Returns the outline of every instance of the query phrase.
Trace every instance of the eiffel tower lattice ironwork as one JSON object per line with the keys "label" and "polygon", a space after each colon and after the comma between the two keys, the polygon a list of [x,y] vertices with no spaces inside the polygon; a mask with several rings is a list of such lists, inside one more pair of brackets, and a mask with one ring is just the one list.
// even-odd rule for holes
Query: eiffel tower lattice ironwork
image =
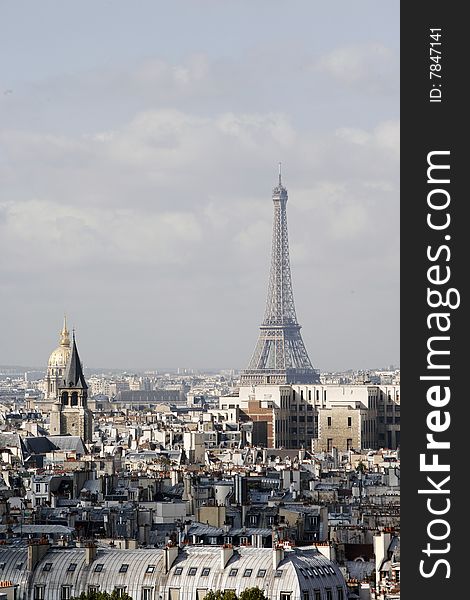
{"label": "eiffel tower lattice ironwork", "polygon": [[266,308],[257,343],[249,365],[241,374],[241,385],[273,384],[278,385],[294,383],[303,384],[320,382],[319,373],[312,365],[300,333],[301,326],[298,324],[294,304],[290,266],[286,206],[288,198],[287,190],[283,187],[281,177],[281,168],[279,164],[279,181],[273,192],[274,214],[271,263]]}

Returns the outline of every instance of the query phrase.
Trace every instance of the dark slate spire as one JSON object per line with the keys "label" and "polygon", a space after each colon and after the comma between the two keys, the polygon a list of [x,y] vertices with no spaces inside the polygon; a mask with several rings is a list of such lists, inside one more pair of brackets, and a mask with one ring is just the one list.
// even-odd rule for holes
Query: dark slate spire
{"label": "dark slate spire", "polygon": [[75,333],[73,332],[72,348],[66,368],[64,379],[64,387],[71,388],[77,388],[88,389],[84,376],[75,340]]}

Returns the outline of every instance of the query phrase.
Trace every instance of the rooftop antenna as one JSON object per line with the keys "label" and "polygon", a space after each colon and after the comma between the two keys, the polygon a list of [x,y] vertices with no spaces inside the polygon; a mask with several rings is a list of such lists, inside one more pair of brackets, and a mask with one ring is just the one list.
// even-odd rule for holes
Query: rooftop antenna
{"label": "rooftop antenna", "polygon": [[278,163],[279,167],[279,186],[282,186],[281,177],[281,162]]}

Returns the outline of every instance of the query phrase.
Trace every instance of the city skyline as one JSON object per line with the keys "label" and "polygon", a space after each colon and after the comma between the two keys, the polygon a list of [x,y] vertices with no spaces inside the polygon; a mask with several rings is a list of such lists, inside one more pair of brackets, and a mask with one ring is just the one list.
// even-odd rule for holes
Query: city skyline
{"label": "city skyline", "polygon": [[[119,2],[110,14],[103,5],[93,7],[94,20],[90,23],[91,2],[64,11],[52,0],[23,14],[17,6],[3,8],[10,23],[21,23],[25,30],[5,32],[10,62],[0,59],[6,75],[0,101],[0,136],[5,153],[0,157],[3,188],[0,198],[0,283],[3,300],[0,364],[42,365],[56,344],[64,311],[75,328],[82,358],[87,366],[153,369],[160,365],[246,369],[262,316],[268,278],[272,211],[270,194],[277,177],[277,162],[283,162],[283,178],[289,191],[289,225],[292,277],[304,341],[315,368],[332,371],[399,363],[398,302],[398,149],[398,7],[376,6],[369,1],[353,8],[341,1],[330,7],[300,1],[297,15],[242,3],[201,2],[178,19],[181,2],[166,8],[163,24],[158,3],[143,2],[140,12]],[[311,36],[312,23],[328,24]],[[40,33],[34,28],[38,19],[43,23]],[[64,53],[53,50],[62,41]],[[227,20],[234,32],[228,36]]]}

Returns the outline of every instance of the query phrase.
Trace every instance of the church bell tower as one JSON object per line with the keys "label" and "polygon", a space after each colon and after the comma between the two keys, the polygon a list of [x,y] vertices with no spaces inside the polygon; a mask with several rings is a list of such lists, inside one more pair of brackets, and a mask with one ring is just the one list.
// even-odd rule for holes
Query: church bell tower
{"label": "church bell tower", "polygon": [[86,442],[91,442],[92,438],[92,414],[87,405],[88,389],[84,376],[75,339],[75,335],[73,332],[72,346],[64,376],[58,386],[58,398],[56,402],[53,406],[50,418],[51,430],[51,435],[69,435],[80,436]]}

